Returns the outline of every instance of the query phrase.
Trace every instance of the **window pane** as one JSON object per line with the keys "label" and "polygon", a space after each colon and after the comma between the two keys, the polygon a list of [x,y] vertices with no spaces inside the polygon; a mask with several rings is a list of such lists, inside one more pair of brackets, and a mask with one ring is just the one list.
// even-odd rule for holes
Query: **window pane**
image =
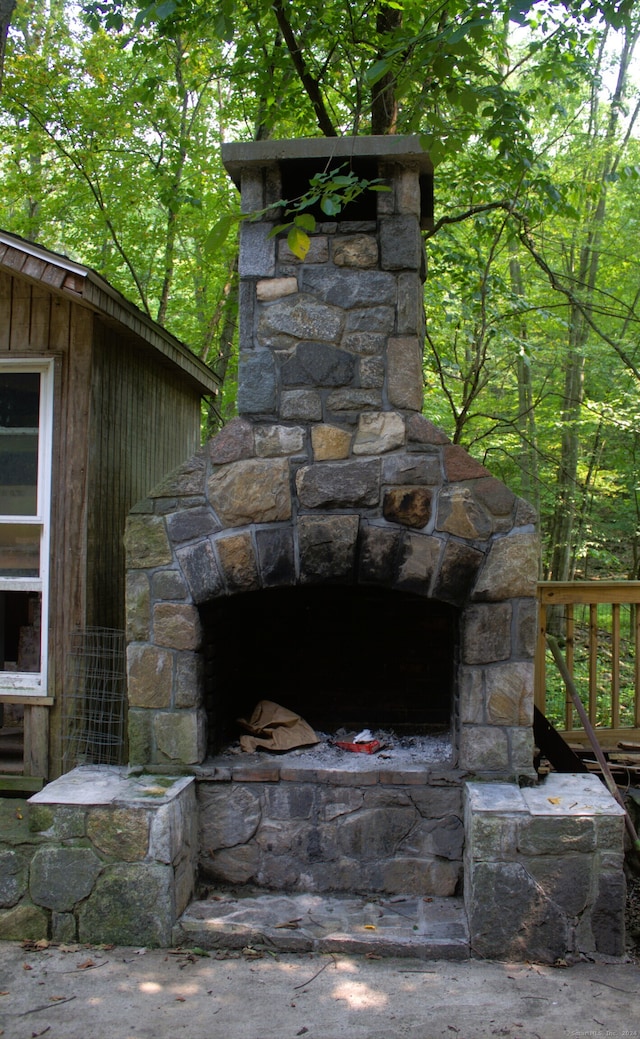
{"label": "window pane", "polygon": [[40,577],[40,526],[21,524],[0,524],[0,577],[22,577],[27,578]]}
{"label": "window pane", "polygon": [[40,373],[0,372],[0,514],[13,515],[35,515],[37,511],[37,474],[40,384]]}
{"label": "window pane", "polygon": [[35,672],[40,671],[41,613],[41,597],[38,592],[0,592],[0,671]]}

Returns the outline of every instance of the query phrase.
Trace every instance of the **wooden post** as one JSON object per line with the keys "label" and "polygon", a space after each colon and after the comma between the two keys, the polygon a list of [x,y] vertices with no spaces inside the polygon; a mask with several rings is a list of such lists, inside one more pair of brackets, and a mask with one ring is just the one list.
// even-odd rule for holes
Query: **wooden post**
{"label": "wooden post", "polygon": [[24,713],[24,775],[41,778],[46,780],[48,776],[48,766],[49,708],[41,706],[26,706]]}

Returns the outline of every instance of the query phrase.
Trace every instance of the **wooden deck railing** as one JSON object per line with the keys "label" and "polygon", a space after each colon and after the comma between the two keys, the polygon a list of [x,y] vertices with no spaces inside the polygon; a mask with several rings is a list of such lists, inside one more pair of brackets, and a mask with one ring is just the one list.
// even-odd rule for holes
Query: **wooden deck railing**
{"label": "wooden deck railing", "polygon": [[545,582],[538,585],[539,621],[535,668],[535,704],[562,733],[580,742],[583,732],[577,721],[572,704],[546,644],[547,630],[556,636],[591,722],[606,746],[621,741],[639,742],[640,738],[640,603],[640,581],[587,581],[583,582]]}

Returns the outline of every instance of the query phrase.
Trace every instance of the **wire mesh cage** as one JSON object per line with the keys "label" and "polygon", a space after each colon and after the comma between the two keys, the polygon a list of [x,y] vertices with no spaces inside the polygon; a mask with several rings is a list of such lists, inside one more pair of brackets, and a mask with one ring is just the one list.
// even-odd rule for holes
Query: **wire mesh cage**
{"label": "wire mesh cage", "polygon": [[125,634],[123,630],[97,627],[88,627],[73,632],[67,663],[67,675],[63,714],[62,739],[62,763],[65,771],[81,764],[124,764],[125,746],[126,701]]}

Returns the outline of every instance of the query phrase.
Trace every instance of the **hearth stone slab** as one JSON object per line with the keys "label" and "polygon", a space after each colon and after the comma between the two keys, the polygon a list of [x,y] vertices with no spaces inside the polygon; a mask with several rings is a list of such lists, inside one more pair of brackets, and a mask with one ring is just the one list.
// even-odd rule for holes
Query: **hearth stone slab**
{"label": "hearth stone slab", "polygon": [[240,897],[221,891],[208,899],[192,903],[173,928],[173,945],[209,949],[259,947],[281,952],[316,952],[415,957],[425,960],[436,959],[464,960],[469,958],[467,921],[462,900],[457,898],[419,898],[396,896],[390,899],[344,898],[307,894],[293,896],[277,894],[250,894]]}

